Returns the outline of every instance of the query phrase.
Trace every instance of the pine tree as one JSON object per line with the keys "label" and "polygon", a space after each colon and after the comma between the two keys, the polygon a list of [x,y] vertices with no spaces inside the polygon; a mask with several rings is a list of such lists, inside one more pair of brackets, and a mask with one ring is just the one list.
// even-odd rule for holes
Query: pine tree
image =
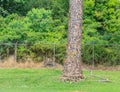
{"label": "pine tree", "polygon": [[81,63],[81,45],[82,29],[82,0],[70,0],[69,18],[68,35],[68,39],[67,48],[66,55],[67,53],[66,58],[64,64],[63,76],[63,80],[68,81],[80,81],[78,80],[83,79],[83,76],[80,61]]}

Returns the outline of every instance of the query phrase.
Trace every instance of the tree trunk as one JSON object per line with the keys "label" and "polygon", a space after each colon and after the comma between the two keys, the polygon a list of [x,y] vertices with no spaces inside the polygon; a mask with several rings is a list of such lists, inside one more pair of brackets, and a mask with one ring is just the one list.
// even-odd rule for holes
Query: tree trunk
{"label": "tree trunk", "polygon": [[69,30],[68,37],[67,49],[66,54],[67,54],[66,57],[64,64],[63,76],[63,80],[68,81],[78,81],[84,78],[83,77],[80,61],[81,63],[81,44],[82,28],[82,0],[70,0],[70,4],[69,17],[69,25],[68,32]]}

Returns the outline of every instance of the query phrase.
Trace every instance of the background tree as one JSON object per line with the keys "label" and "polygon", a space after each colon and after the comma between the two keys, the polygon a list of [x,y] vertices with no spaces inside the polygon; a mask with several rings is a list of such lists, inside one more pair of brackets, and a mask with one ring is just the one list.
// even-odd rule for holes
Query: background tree
{"label": "background tree", "polygon": [[[71,0],[0,0],[0,43],[15,43],[16,41],[21,44],[24,43],[36,43],[40,42],[47,43],[56,43],[56,61],[62,64],[63,64],[65,56],[65,46],[67,42],[68,23],[69,7],[69,1]],[[101,45],[110,44],[120,44],[120,13],[120,0],[83,0],[83,21],[82,30],[84,30],[82,33],[82,44],[88,44],[89,46],[82,45],[82,61],[87,64],[91,64],[91,60],[92,46],[89,45],[93,44],[93,40],[95,44],[103,44]],[[111,48],[105,47],[95,46],[95,62],[96,64],[115,65],[120,64],[120,60],[118,52],[118,46]],[[42,50],[44,46],[37,46]],[[49,45],[48,47],[45,46],[45,49],[49,49]],[[104,57],[107,56],[109,57]]]}
{"label": "background tree", "polygon": [[71,81],[77,81],[83,78],[81,67],[80,63],[81,61],[81,50],[80,52],[81,44],[82,28],[82,0],[70,0],[70,4],[69,17],[69,27],[68,31],[69,29],[68,37],[67,52],[67,53],[64,65],[63,76],[64,80]]}

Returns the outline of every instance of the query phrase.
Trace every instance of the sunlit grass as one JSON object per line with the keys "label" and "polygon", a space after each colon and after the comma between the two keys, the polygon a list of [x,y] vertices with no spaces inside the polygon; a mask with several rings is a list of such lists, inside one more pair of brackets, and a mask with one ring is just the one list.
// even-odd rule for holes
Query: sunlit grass
{"label": "sunlit grass", "polygon": [[[101,71],[97,70],[93,71],[93,75],[96,75],[92,77],[91,78],[89,71],[85,70],[84,73],[85,77],[86,75],[86,79],[81,81],[81,82],[76,83],[68,82],[64,82],[60,81],[61,74],[61,70],[57,69],[0,69],[0,92],[120,92],[120,86],[119,88],[120,82],[120,72],[118,71]],[[103,81],[104,79],[108,79],[109,81],[107,82]]]}

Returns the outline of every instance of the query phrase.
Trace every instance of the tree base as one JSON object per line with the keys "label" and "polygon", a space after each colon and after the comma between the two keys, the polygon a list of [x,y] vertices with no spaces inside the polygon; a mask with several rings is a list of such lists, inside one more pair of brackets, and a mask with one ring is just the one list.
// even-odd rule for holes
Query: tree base
{"label": "tree base", "polygon": [[69,81],[74,82],[78,82],[84,79],[84,76],[82,75],[80,76],[64,76],[62,77],[62,81],[64,81],[64,82],[68,81],[71,82]]}
{"label": "tree base", "polygon": [[84,77],[82,73],[82,69],[81,68],[80,63],[74,62],[65,62],[64,67],[62,79],[64,81],[68,81],[77,82],[84,79]]}

